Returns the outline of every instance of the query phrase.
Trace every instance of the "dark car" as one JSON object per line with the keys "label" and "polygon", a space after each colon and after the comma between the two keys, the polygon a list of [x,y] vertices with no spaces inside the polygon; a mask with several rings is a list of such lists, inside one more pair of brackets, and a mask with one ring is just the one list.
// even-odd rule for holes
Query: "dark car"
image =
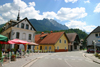
{"label": "dark car", "polygon": [[[89,49],[88,48],[87,53],[94,53],[94,49]],[[100,50],[96,50],[97,53],[100,53]]]}
{"label": "dark car", "polygon": [[89,49],[88,48],[87,53],[94,53],[94,49]]}

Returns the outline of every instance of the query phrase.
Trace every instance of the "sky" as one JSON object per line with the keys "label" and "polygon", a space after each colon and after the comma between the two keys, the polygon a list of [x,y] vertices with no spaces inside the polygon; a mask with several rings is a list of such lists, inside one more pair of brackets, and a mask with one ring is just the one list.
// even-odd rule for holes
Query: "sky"
{"label": "sky", "polygon": [[11,19],[17,20],[18,10],[20,10],[20,18],[22,19],[26,17],[29,19],[33,19],[42,20],[44,18],[53,19],[55,20],[59,23],[63,25],[66,25],[69,29],[71,28],[76,29],[80,29],[86,32],[90,32],[98,26],[100,26],[100,0],[0,0],[0,24],[4,24],[5,23]]}

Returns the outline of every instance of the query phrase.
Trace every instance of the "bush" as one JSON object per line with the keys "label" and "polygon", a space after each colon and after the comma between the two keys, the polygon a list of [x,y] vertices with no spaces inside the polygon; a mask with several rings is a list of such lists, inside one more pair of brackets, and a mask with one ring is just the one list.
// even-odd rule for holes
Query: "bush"
{"label": "bush", "polygon": [[100,59],[100,55],[98,55],[99,60]]}
{"label": "bush", "polygon": [[95,56],[98,57],[98,53],[96,53]]}

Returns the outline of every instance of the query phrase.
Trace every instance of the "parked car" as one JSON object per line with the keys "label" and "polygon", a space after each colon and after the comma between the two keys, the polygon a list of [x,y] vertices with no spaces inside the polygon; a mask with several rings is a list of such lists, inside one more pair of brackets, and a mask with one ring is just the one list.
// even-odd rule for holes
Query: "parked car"
{"label": "parked car", "polygon": [[[89,49],[88,48],[87,53],[94,53],[94,49]],[[100,53],[100,50],[96,50],[97,53]]]}
{"label": "parked car", "polygon": [[94,49],[89,49],[88,48],[87,53],[94,53]]}

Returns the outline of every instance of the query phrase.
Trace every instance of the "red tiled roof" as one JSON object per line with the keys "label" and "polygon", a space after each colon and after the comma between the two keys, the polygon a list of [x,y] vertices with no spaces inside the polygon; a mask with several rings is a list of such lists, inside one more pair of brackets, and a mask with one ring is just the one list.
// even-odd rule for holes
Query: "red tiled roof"
{"label": "red tiled roof", "polygon": [[[42,34],[35,35],[35,42],[39,44],[55,44],[58,40],[64,33],[65,32],[58,32],[54,33]],[[43,35],[47,35],[44,39],[40,39],[41,36],[45,36]],[[65,36],[66,36],[66,35],[65,34]],[[67,37],[67,39],[68,39],[68,38]]]}

